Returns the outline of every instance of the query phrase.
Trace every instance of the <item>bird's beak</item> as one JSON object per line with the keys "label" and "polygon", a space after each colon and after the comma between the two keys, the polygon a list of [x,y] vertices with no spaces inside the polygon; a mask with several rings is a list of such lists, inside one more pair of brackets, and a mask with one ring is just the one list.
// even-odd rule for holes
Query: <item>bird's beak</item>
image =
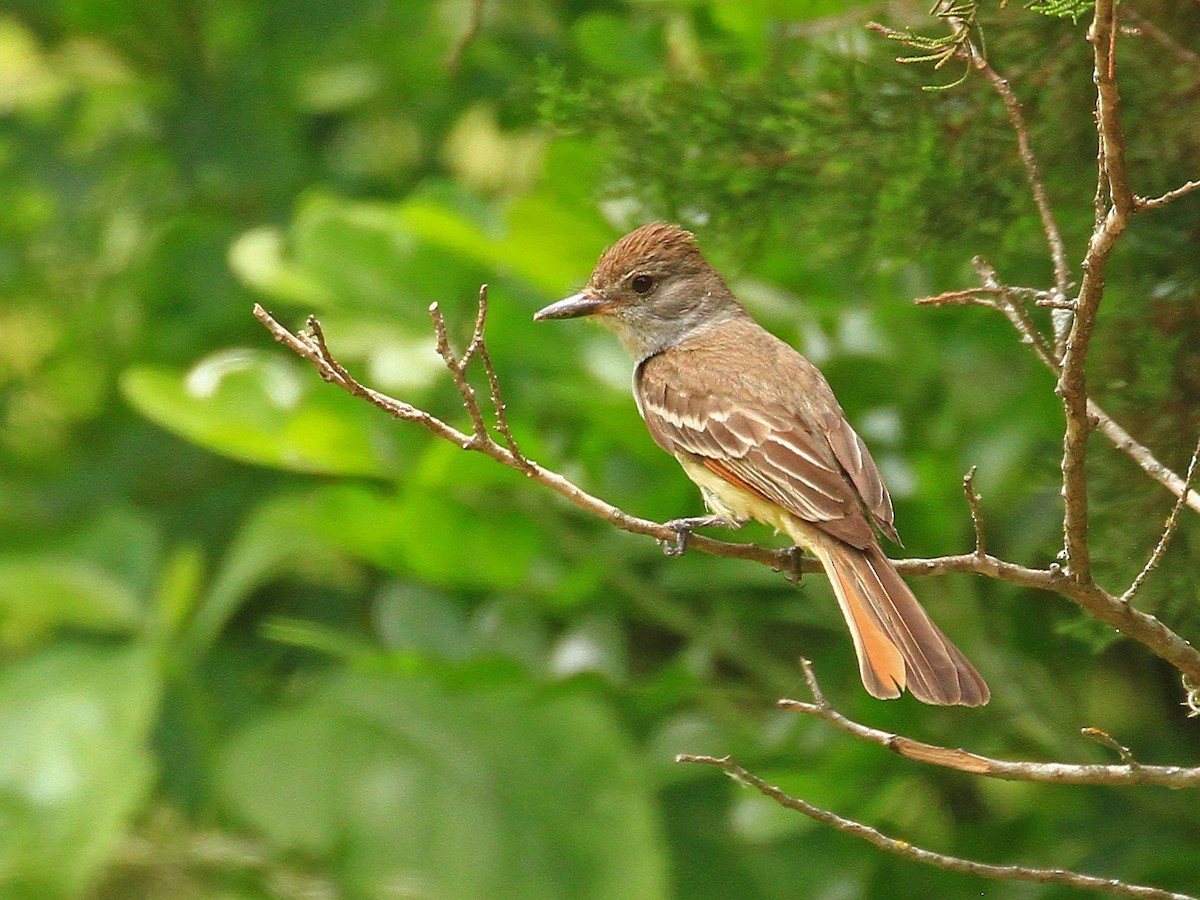
{"label": "bird's beak", "polygon": [[605,311],[609,306],[609,302],[602,297],[583,291],[556,302],[536,312],[534,316],[534,321],[542,321],[550,319],[561,319],[581,317]]}

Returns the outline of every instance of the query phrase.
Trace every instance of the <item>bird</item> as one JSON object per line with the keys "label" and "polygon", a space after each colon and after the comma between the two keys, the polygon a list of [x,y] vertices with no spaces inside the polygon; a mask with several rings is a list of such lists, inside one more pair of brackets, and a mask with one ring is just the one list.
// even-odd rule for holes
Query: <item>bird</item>
{"label": "bird", "polygon": [[626,234],[602,254],[583,290],[537,311],[535,321],[589,317],[614,332],[634,360],[633,395],[653,442],[676,459],[700,491],[710,516],[673,520],[680,553],[692,528],[712,526],[737,527],[752,519],[772,527],[821,561],[850,632],[864,688],[877,699],[894,699],[906,690],[927,704],[977,706],[988,703],[990,690],[976,669],[931,619],[881,548],[879,534],[898,544],[891,498],[868,448],[850,424],[826,379],[813,363],[755,321],[702,253],[694,235],[677,225],[655,221]]}

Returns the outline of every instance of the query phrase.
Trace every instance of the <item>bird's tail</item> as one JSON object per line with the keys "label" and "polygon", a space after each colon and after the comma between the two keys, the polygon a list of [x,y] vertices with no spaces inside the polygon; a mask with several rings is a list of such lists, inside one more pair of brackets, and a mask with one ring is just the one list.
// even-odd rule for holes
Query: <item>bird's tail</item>
{"label": "bird's tail", "polygon": [[807,535],[811,549],[823,563],[852,636],[864,685],[870,694],[881,699],[896,698],[906,688],[919,700],[928,704],[978,706],[988,703],[989,688],[974,667],[934,623],[876,543],[862,550],[831,537]]}

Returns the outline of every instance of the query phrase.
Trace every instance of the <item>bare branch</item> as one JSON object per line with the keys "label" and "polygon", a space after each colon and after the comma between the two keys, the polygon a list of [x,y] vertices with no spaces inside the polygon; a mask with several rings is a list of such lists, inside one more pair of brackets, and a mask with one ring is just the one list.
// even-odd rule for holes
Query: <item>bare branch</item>
{"label": "bare branch", "polygon": [[[523,457],[518,460],[510,449],[497,443],[486,431],[481,437],[464,433],[426,411],[368,388],[357,381],[329,355],[323,341],[293,334],[276,321],[264,308],[256,303],[253,314],[279,342],[313,364],[324,379],[379,408],[395,418],[417,423],[435,435],[464,449],[483,453],[501,464],[517,470],[562,496],[578,508],[631,533],[646,535],[659,540],[674,540],[677,532],[665,525],[629,515],[618,508],[584,491],[562,476]],[[701,535],[692,535],[688,547],[713,555],[755,561],[779,570],[795,566],[791,548],[775,550],[754,545],[721,541]],[[803,571],[821,571],[817,560],[804,560]],[[320,325],[310,318],[310,327]]]}
{"label": "bare branch", "polygon": [[720,758],[696,755],[678,755],[676,762],[701,764],[720,768],[736,780],[757,790],[783,807],[799,812],[818,822],[869,842],[886,851],[906,859],[949,871],[960,872],[990,879],[1026,881],[1045,884],[1058,884],[1083,889],[1102,891],[1121,896],[1141,898],[1148,900],[1197,900],[1188,895],[1060,869],[1049,869],[1010,865],[996,865],[935,852],[918,847],[906,841],[889,836],[870,826],[844,817],[786,793],[755,775],[727,757]]}
{"label": "bare branch", "polygon": [[1085,735],[1118,752],[1125,765],[1097,765],[998,760],[957,748],[942,747],[884,731],[853,721],[834,709],[821,692],[810,662],[802,658],[801,663],[807,684],[814,698],[812,703],[787,699],[777,701],[780,708],[819,718],[856,738],[882,747],[910,760],[1001,780],[1041,782],[1065,784],[1153,785],[1175,789],[1200,787],[1200,769],[1174,766],[1149,766],[1138,764],[1127,750],[1099,729],[1082,729]]}
{"label": "bare branch", "polygon": [[1065,344],[1057,392],[1062,400],[1065,422],[1062,462],[1064,554],[1071,579],[1086,585],[1092,578],[1088,532],[1087,447],[1092,425],[1089,415],[1085,364],[1104,288],[1108,258],[1134,207],[1124,160],[1124,139],[1119,120],[1119,98],[1115,69],[1116,16],[1114,0],[1097,0],[1095,15],[1088,34],[1094,49],[1094,79],[1097,89],[1097,115],[1099,175],[1098,199],[1106,191],[1110,202],[1107,211],[1103,213],[1089,243],[1083,266],[1084,274],[1070,331]]}
{"label": "bare branch", "polygon": [[[946,292],[935,296],[920,298],[914,302],[920,305],[975,305],[1002,311],[1018,333],[1022,342],[1032,347],[1042,363],[1056,375],[1060,374],[1060,366],[1047,341],[1035,327],[1023,307],[1011,301],[1012,296],[1039,296],[1047,293],[1024,287],[1010,287],[1000,285],[994,269],[979,256],[972,261],[984,284],[980,287]],[[1200,514],[1200,493],[1194,490],[1185,493],[1183,489],[1184,479],[1157,460],[1151,451],[1135,439],[1108,415],[1095,401],[1088,399],[1086,408],[1089,419],[1100,433],[1107,437],[1116,449],[1129,457],[1148,475],[1177,497],[1186,496],[1189,507]],[[995,298],[1009,297],[1010,302],[1002,303]]]}
{"label": "bare branch", "polygon": [[1135,25],[1138,34],[1143,34],[1151,38],[1175,57],[1179,62],[1200,72],[1200,55],[1184,45],[1165,32],[1149,19],[1135,10],[1126,6],[1120,10],[1120,18],[1127,19]]}
{"label": "bare branch", "polygon": [[480,289],[478,303],[478,314],[472,344],[483,366],[489,385],[489,393],[496,420],[496,428],[516,461],[524,468],[528,462],[521,451],[508,422],[505,403],[502,396],[498,377],[495,370],[484,338],[487,310],[487,285],[483,284]]}
{"label": "bare branch", "polygon": [[1165,523],[1163,532],[1149,559],[1121,598],[1122,602],[1128,603],[1132,600],[1152,571],[1158,567],[1177,528],[1179,517],[1196,473],[1197,460],[1200,455],[1200,442],[1199,440],[1189,462],[1182,490]]}
{"label": "bare branch", "polygon": [[940,294],[918,298],[914,301],[916,305],[943,306],[953,305],[964,306],[971,305],[994,309],[998,307],[994,297],[998,292],[985,287],[947,291]]}
{"label": "bare branch", "polygon": [[1039,307],[1048,308],[1059,310],[1074,311],[1077,305],[1073,299],[1067,298],[1066,299],[1054,297],[1040,297],[1035,300],[1035,305]]}
{"label": "bare branch", "polygon": [[1093,80],[1097,88],[1097,126],[1100,139],[1098,157],[1101,169],[1106,177],[1109,199],[1114,211],[1123,218],[1133,211],[1134,196],[1130,186],[1125,161],[1125,140],[1119,117],[1120,99],[1116,76],[1116,51],[1117,27],[1116,0],[1096,0],[1094,17],[1088,32],[1088,40],[1092,43],[1094,64]]}

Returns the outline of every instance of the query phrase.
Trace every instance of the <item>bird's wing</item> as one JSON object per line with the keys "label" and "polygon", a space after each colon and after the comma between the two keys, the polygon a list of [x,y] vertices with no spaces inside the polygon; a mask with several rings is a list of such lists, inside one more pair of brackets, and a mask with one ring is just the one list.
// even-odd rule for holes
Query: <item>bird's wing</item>
{"label": "bird's wing", "polygon": [[735,486],[751,492],[833,536],[863,549],[876,540],[862,508],[864,501],[877,520],[876,508],[886,507],[890,529],[890,502],[868,453],[847,423],[846,432],[856,440],[847,442],[836,422],[824,423],[837,429],[833,437],[846,447],[840,450],[796,412],[760,396],[752,402],[740,402],[718,390],[692,394],[677,387],[665,367],[645,364],[638,369],[636,387],[640,409],[655,442],[672,454],[687,454]]}
{"label": "bird's wing", "polygon": [[889,494],[876,465],[861,437],[839,412],[827,415],[823,432],[838,461],[856,489],[864,505],[881,531],[892,541],[898,544],[902,543],[894,527],[894,511]]}

